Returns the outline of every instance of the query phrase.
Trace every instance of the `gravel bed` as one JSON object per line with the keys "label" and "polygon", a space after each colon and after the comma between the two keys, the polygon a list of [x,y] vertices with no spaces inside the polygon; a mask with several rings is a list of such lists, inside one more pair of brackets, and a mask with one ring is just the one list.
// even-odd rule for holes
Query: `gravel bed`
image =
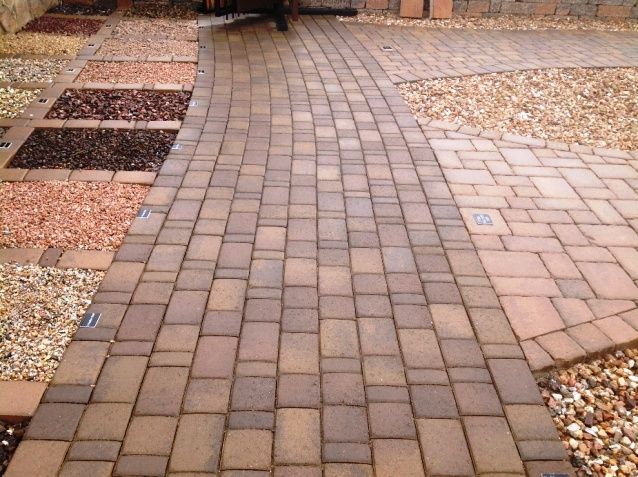
{"label": "gravel bed", "polygon": [[197,12],[193,5],[186,5],[178,4],[170,6],[166,4],[157,3],[153,4],[141,4],[135,5],[124,12],[124,17],[136,17],[159,18],[169,18],[193,20],[197,18]]}
{"label": "gravel bed", "polygon": [[9,88],[0,88],[0,118],[14,118],[19,116],[26,108],[39,94],[42,90],[29,90]]}
{"label": "gravel bed", "polygon": [[24,420],[17,423],[12,423],[6,422],[0,419],[0,476],[3,475],[19,443],[23,437],[29,420]]}
{"label": "gravel bed", "polygon": [[103,43],[96,54],[101,55],[127,56],[137,58],[151,56],[162,56],[169,55],[198,57],[198,47],[197,42],[192,41],[172,40],[161,40],[108,38]]}
{"label": "gravel bed", "polygon": [[402,18],[393,12],[361,12],[357,15],[352,17],[338,17],[342,22],[351,23],[359,23],[434,28],[466,29],[483,30],[587,30],[610,31],[638,31],[638,21],[630,19],[567,17],[546,16],[542,17],[530,17],[510,15],[501,15],[493,17],[469,17],[457,16],[450,19],[420,19]]}
{"label": "gravel bed", "polygon": [[75,55],[82,47],[86,38],[70,36],[28,32],[15,34],[8,34],[0,35],[0,54],[43,55],[51,56],[66,55]]}
{"label": "gravel bed", "polygon": [[29,137],[25,143],[17,152],[11,163],[11,167],[26,168],[52,168],[144,171],[158,171],[171,148],[176,136],[175,132],[147,130],[78,129],[37,129]]}
{"label": "gravel bed", "polygon": [[568,369],[554,372],[539,381],[543,398],[552,416],[571,461],[579,476],[638,476],[638,404],[638,349],[624,351],[620,351],[589,363],[578,364]]}
{"label": "gravel bed", "polygon": [[48,13],[75,15],[98,16],[109,16],[116,8],[102,4],[94,5],[85,5],[61,3],[61,4],[49,10]]}
{"label": "gravel bed", "polygon": [[0,342],[0,380],[24,380],[44,382],[50,381],[72,337],[100,282],[104,276],[104,272],[75,269],[59,269],[34,265],[0,264],[0,334],[3,338]]}
{"label": "gravel bed", "polygon": [[190,101],[191,92],[162,92],[142,90],[91,90],[67,89],[54,104],[46,117],[50,119],[80,119],[103,120],[142,120],[146,121],[163,120],[183,120]]}
{"label": "gravel bed", "polygon": [[42,16],[32,21],[24,27],[24,31],[64,35],[69,35],[90,36],[96,34],[104,24],[103,20],[71,18],[65,18],[46,16]]}
{"label": "gravel bed", "polygon": [[32,59],[10,58],[2,58],[0,61],[0,81],[19,82],[50,82],[58,75],[67,64],[67,60],[49,59]]}
{"label": "gravel bed", "polygon": [[161,83],[184,84],[193,84],[195,80],[197,67],[195,63],[173,62],[105,62],[89,61],[76,79],[76,82],[133,83]]}
{"label": "gravel bed", "polygon": [[151,37],[155,38],[178,39],[193,41],[197,41],[198,37],[198,29],[196,21],[188,20],[162,19],[136,19],[122,20],[118,25],[113,32],[114,37],[131,36],[147,38]]}
{"label": "gravel bed", "polygon": [[0,209],[0,227],[2,231],[0,238],[0,247],[19,248],[50,248],[92,250],[117,250],[131,222],[135,216],[148,190],[147,186],[109,182],[45,181],[47,182],[24,182],[0,183],[0,203],[12,205]]}
{"label": "gravel bed", "polygon": [[521,71],[421,81],[399,85],[399,90],[415,115],[464,124],[489,130],[495,130],[563,142],[631,150],[638,149],[638,68],[576,68]]}

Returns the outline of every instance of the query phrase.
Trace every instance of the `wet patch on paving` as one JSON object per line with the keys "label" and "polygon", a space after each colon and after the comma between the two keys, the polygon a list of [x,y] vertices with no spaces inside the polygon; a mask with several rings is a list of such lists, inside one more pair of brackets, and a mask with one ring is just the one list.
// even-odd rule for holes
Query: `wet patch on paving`
{"label": "wet patch on paving", "polygon": [[184,118],[191,96],[191,92],[163,92],[140,90],[102,90],[68,89],[59,97],[45,118],[53,119],[123,120],[166,121],[180,120]]}
{"label": "wet patch on paving", "polygon": [[89,61],[78,76],[75,81],[79,83],[93,82],[112,83],[126,83],[130,84],[141,83],[183,84],[194,84],[197,68],[196,63],[176,62],[111,62]]}
{"label": "wet patch on paving", "polygon": [[31,248],[44,249],[51,248],[81,250],[116,250],[120,245],[148,190],[147,186],[109,182],[77,182],[48,181],[44,182],[13,182],[0,184],[0,203],[12,205],[0,209],[0,247],[11,248]]}
{"label": "wet patch on paving", "polygon": [[45,168],[64,169],[85,169],[157,172],[169,153],[177,133],[158,130],[73,129],[36,129],[17,152],[11,163],[11,167],[31,169]]}
{"label": "wet patch on paving", "polygon": [[49,16],[42,16],[32,21],[24,27],[24,31],[29,32],[46,33],[50,34],[88,36],[96,34],[100,29],[104,22],[101,20],[92,19],[64,18]]}

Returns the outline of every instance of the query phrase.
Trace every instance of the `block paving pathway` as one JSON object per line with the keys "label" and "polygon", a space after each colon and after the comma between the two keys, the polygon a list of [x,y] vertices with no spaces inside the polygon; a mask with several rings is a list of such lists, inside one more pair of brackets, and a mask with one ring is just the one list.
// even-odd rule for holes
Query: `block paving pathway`
{"label": "block paving pathway", "polygon": [[[492,276],[511,276],[510,256],[494,260],[471,224],[463,220],[462,196],[480,197],[479,183],[463,189],[462,175],[496,181],[500,173],[488,169],[488,160],[507,163],[507,158],[483,158],[478,173],[462,155],[442,154],[468,144],[482,151],[483,141],[417,124],[396,89],[375,42],[362,39],[397,31],[377,26],[345,26],[333,18],[304,17],[284,35],[263,20],[250,18],[200,29],[199,77],[192,97],[205,107],[190,109],[177,138],[183,147],[170,153],[144,204],[154,210],[149,219],[136,218],[91,307],[104,315],[97,329],[85,330],[73,341],[9,469],[8,476],[208,475],[239,476],[404,476],[538,475],[542,472],[572,472],[519,343],[499,302],[499,286]],[[529,174],[530,188],[549,200],[569,189],[581,192],[576,182],[543,180],[544,174]],[[592,34],[578,42],[607,50],[626,38],[620,34]],[[549,264],[526,250],[511,260],[523,260],[544,279]],[[499,229],[527,222],[515,214],[532,215],[530,207],[505,215]],[[494,45],[508,48],[507,35],[492,31]],[[447,36],[451,50],[463,32],[433,33]],[[570,46],[557,40],[552,47],[563,52]],[[427,34],[407,30],[398,37]],[[563,163],[546,164],[560,173]]]}

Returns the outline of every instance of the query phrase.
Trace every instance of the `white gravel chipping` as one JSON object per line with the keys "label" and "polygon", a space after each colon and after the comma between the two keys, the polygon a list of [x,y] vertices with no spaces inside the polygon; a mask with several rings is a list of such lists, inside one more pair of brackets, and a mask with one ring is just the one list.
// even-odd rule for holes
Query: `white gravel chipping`
{"label": "white gravel chipping", "polygon": [[69,269],[65,270],[34,265],[0,264],[0,380],[24,380],[46,382],[50,380],[74,334],[82,317],[99,285],[105,273],[89,270]]}

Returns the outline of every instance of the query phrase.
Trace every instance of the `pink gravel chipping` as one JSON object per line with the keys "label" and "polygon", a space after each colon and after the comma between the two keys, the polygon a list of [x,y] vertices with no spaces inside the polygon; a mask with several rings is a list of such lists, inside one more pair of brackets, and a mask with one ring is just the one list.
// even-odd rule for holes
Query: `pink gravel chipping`
{"label": "pink gravel chipping", "polygon": [[13,248],[50,248],[96,250],[115,250],[119,247],[147,192],[148,186],[101,182],[70,182],[48,181],[46,182],[17,182],[0,184],[0,247]]}

